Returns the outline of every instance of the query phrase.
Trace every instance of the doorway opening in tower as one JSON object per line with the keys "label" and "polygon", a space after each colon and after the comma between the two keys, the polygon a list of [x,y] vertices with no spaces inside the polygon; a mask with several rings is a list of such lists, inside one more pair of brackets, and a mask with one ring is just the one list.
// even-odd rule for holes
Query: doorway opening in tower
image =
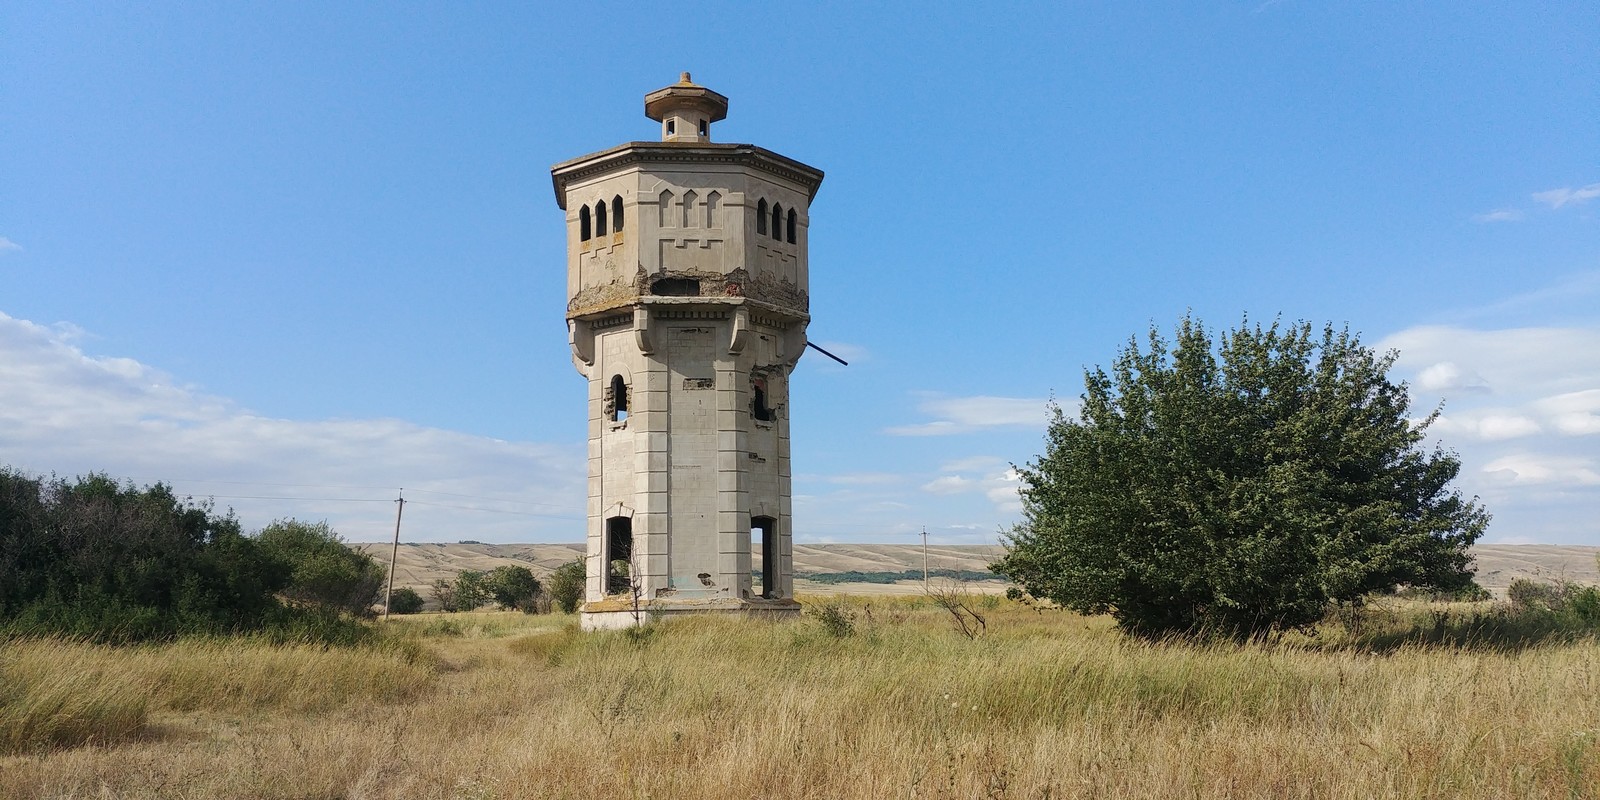
{"label": "doorway opening in tower", "polygon": [[777,551],[776,520],[771,517],[757,516],[751,519],[751,552],[753,558],[760,558],[756,563],[757,568],[752,570],[753,585],[752,594],[769,600],[775,596]]}
{"label": "doorway opening in tower", "polygon": [[606,594],[613,594],[629,591],[633,572],[632,557],[632,541],[631,518],[618,516],[607,519],[606,524]]}

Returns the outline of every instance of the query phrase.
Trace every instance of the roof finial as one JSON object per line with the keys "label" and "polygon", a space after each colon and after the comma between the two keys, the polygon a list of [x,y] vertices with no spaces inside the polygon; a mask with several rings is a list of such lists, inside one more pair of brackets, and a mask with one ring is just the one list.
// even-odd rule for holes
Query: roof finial
{"label": "roof finial", "polygon": [[692,84],[691,75],[689,71],[682,71],[680,79],[680,84]]}

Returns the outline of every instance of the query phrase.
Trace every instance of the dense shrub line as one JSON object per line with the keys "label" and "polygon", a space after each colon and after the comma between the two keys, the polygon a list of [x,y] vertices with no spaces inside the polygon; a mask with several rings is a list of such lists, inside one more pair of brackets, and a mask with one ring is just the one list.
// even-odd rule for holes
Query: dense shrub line
{"label": "dense shrub line", "polygon": [[178,497],[161,482],[138,489],[96,473],[73,480],[38,478],[0,467],[0,635],[65,635],[97,642],[124,643],[198,635],[254,633],[285,641],[350,642],[364,638],[367,629],[352,618],[366,613],[381,587],[381,572],[370,556],[350,550],[326,524],[313,525],[292,520],[276,522],[256,536],[245,535],[231,513],[217,514],[211,504]]}

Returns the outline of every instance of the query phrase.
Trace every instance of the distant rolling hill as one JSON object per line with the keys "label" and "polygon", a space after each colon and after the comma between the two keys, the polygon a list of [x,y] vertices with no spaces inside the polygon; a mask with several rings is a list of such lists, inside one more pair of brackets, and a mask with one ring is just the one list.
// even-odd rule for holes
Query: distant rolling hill
{"label": "distant rolling hill", "polygon": [[[428,587],[437,578],[451,578],[464,568],[485,571],[503,564],[522,564],[542,576],[563,563],[582,555],[582,544],[401,543],[396,574],[396,587],[409,587],[431,599]],[[1482,545],[1473,549],[1478,564],[1477,582],[1492,591],[1503,591],[1514,579],[1522,577],[1600,585],[1600,571],[1596,565],[1597,547],[1553,545]],[[920,572],[924,553],[919,545],[796,544],[795,568],[798,575],[850,573]],[[928,548],[928,566],[935,570],[987,571],[988,565],[1003,552],[998,545],[935,545]],[[795,588],[802,593],[914,593],[920,590],[919,582],[826,584],[800,579]],[[372,554],[388,569],[390,543],[359,543],[351,546]],[[991,582],[985,588],[996,591],[1002,584]]]}

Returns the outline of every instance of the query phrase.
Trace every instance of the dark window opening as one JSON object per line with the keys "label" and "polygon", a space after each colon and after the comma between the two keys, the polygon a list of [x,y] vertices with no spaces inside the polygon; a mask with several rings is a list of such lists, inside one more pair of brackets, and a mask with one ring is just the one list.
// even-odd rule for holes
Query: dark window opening
{"label": "dark window opening", "polygon": [[698,132],[699,136],[704,137],[708,136],[708,124],[706,120],[700,118],[698,125]]}
{"label": "dark window opening", "polygon": [[614,375],[608,388],[607,396],[608,418],[614,422],[621,422],[627,419],[629,408],[629,395],[628,386],[621,375]]}
{"label": "dark window opening", "polygon": [[596,236],[602,236],[606,235],[608,231],[607,220],[607,203],[603,200],[598,202],[596,206],[595,218]]}
{"label": "dark window opening", "polygon": [[767,233],[767,202],[763,199],[759,201],[756,219],[757,231],[758,235]]}
{"label": "dark window opening", "polygon": [[781,205],[775,203],[772,210],[771,225],[771,236],[776,240],[781,240],[781,232],[782,212]]}
{"label": "dark window opening", "polygon": [[768,404],[768,398],[765,381],[757,379],[752,386],[752,413],[754,418],[759,421],[772,421],[775,417],[773,410]]}
{"label": "dark window opening", "polygon": [[796,243],[796,233],[797,215],[795,209],[790,209],[787,216],[787,242],[791,244]]}
{"label": "dark window opening", "polygon": [[581,241],[587,241],[592,238],[591,231],[591,218],[589,206],[585,205],[580,210],[580,237]]}
{"label": "dark window opening", "polygon": [[700,295],[700,281],[695,279],[677,278],[665,278],[654,281],[651,285],[651,294],[658,296],[681,297],[696,297]]}
{"label": "dark window opening", "polygon": [[666,121],[666,131],[667,135],[675,135],[675,120],[670,119]]}
{"label": "dark window opening", "polygon": [[776,519],[764,516],[758,516],[751,519],[751,550],[753,565],[752,573],[753,593],[762,598],[770,599],[777,596],[778,589],[776,585],[778,550]]}
{"label": "dark window opening", "polygon": [[620,196],[614,196],[612,203],[612,213],[613,221],[612,230],[616,233],[620,234],[623,230],[624,215],[622,201]]}
{"label": "dark window opening", "polygon": [[631,587],[632,573],[632,542],[631,517],[610,517],[606,523],[606,536],[605,559],[606,593],[611,594],[628,591]]}

